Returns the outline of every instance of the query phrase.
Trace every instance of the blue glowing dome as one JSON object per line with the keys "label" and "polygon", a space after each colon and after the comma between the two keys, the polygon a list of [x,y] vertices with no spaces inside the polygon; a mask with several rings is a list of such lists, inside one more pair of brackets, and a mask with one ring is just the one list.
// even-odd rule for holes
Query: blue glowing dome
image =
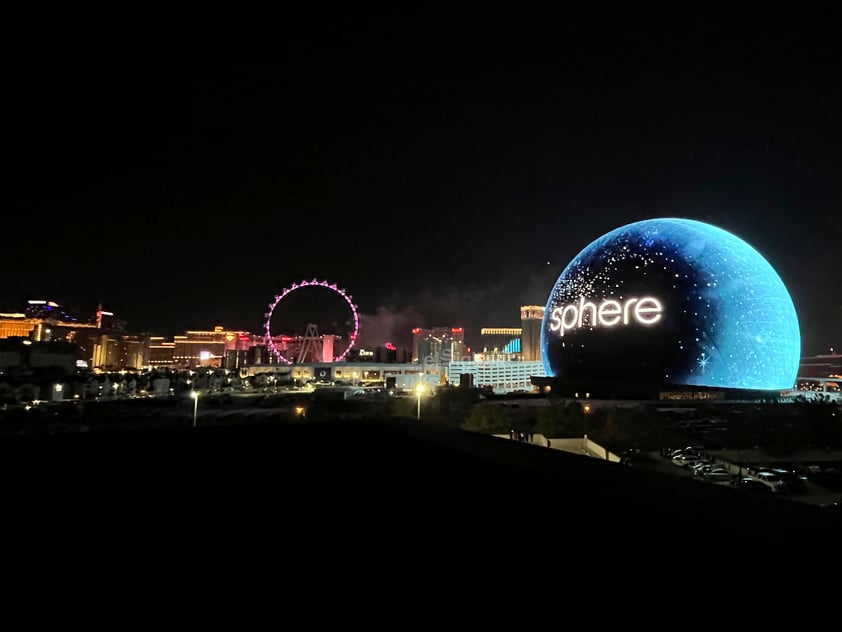
{"label": "blue glowing dome", "polygon": [[800,361],[801,344],[798,320],[790,294],[773,268],[756,250],[733,234],[709,224],[685,219],[663,218],[637,222],[613,230],[588,245],[563,270],[548,298],[541,333],[542,359],[547,376],[577,380],[624,380],[704,387],[757,390],[787,390],[794,385]]}

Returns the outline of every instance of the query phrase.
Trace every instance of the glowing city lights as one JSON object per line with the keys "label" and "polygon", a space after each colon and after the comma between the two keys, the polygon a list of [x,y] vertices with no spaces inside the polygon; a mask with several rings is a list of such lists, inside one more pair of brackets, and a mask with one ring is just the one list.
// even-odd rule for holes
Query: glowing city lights
{"label": "glowing city lights", "polygon": [[627,299],[624,304],[614,299],[606,299],[598,305],[580,296],[578,307],[575,303],[554,308],[551,313],[549,331],[558,331],[560,336],[564,336],[565,331],[576,328],[580,328],[584,325],[610,327],[620,324],[627,325],[632,321],[642,325],[653,325],[660,321],[663,314],[663,307],[660,301],[653,297],[631,298]]}
{"label": "glowing city lights", "polygon": [[359,332],[359,316],[357,307],[353,302],[352,297],[343,289],[333,283],[315,278],[309,281],[304,279],[299,283],[294,283],[279,294],[275,295],[273,302],[268,305],[269,309],[265,316],[265,341],[270,351],[278,361],[284,364],[292,364],[292,361],[285,357],[275,344],[271,330],[271,322],[272,316],[282,300],[294,291],[310,287],[323,287],[341,296],[350,308],[353,319],[353,330],[349,336],[349,344],[342,354],[336,357],[334,361],[343,361],[354,345]]}
{"label": "glowing city lights", "polygon": [[581,380],[596,379],[621,381],[631,374],[639,381],[664,381],[677,385],[766,390],[791,389],[797,374],[801,352],[800,330],[793,302],[780,277],[760,253],[735,235],[717,227],[698,221],[678,218],[658,218],[628,224],[607,233],[583,249],[564,269],[548,297],[541,333],[542,358],[547,376]]}

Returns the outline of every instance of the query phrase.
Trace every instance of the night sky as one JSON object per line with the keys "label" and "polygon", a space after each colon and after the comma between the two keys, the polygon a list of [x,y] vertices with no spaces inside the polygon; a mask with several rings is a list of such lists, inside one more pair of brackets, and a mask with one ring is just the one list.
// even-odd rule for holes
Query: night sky
{"label": "night sky", "polygon": [[576,12],[486,14],[479,4],[471,11],[337,12],[328,5],[297,13],[139,7],[137,12],[33,6],[8,15],[2,39],[5,171],[0,311],[19,311],[28,298],[51,298],[81,312],[93,312],[98,301],[127,322],[129,329],[170,335],[217,325],[260,332],[268,302],[284,287],[302,279],[325,278],[349,290],[365,317],[365,342],[404,341],[412,326],[462,325],[476,344],[480,326],[518,326],[520,304],[544,304],[557,276],[576,254],[596,238],[626,222],[671,215],[711,222],[752,244],[777,270],[795,300],[806,355],[842,348],[842,49],[838,14],[724,12],[668,14]]}

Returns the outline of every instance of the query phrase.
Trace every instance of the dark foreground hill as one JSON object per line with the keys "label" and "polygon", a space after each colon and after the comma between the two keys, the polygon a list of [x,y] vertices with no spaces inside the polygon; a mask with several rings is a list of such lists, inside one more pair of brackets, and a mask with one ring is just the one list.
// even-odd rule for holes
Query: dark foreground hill
{"label": "dark foreground hill", "polygon": [[838,574],[840,521],[838,511],[724,488],[412,420],[244,424],[193,429],[103,431],[39,438],[5,438],[0,444],[5,503],[6,572],[50,590],[86,585],[93,597],[120,588],[127,594],[191,594],[195,590],[211,591],[226,600],[237,590],[271,591],[278,597],[301,589],[313,594],[358,593],[366,599],[382,599],[383,591],[426,594],[449,590],[479,591],[495,599],[535,599],[609,591],[741,594],[772,583],[784,590],[823,590],[827,576]]}

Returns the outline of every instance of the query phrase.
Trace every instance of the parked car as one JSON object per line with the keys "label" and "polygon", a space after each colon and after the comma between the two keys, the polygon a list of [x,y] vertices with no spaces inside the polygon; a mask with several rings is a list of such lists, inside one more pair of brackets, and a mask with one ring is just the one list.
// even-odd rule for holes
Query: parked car
{"label": "parked car", "polygon": [[784,493],[788,491],[788,488],[785,481],[775,473],[767,470],[760,470],[752,474],[752,478],[761,482],[766,485],[775,493]]}
{"label": "parked car", "polygon": [[680,454],[671,458],[671,462],[675,465],[682,467],[690,466],[690,464],[699,462],[706,458],[700,455],[688,454]]}
{"label": "parked car", "polygon": [[786,484],[788,488],[788,491],[795,493],[807,493],[807,488],[805,479],[800,476],[793,471],[783,468],[771,468],[770,471],[778,475]]}
{"label": "parked car", "polygon": [[751,493],[769,494],[773,493],[771,488],[769,486],[762,482],[750,477],[743,477],[733,482],[734,487],[743,491]]}
{"label": "parked car", "polygon": [[724,468],[721,467],[712,469],[702,474],[703,480],[710,482],[729,482],[732,478],[732,474]]}
{"label": "parked car", "polygon": [[834,468],[821,468],[818,472],[814,472],[809,475],[809,480],[832,490],[842,491],[842,471]]}
{"label": "parked car", "polygon": [[716,463],[712,460],[700,460],[688,466],[692,471],[695,476],[702,476],[706,473],[715,468],[721,468],[722,466]]}
{"label": "parked car", "polygon": [[688,456],[705,456],[704,450],[700,448],[691,446],[686,447],[672,450],[668,453],[668,457],[672,459],[674,457],[683,455]]}

